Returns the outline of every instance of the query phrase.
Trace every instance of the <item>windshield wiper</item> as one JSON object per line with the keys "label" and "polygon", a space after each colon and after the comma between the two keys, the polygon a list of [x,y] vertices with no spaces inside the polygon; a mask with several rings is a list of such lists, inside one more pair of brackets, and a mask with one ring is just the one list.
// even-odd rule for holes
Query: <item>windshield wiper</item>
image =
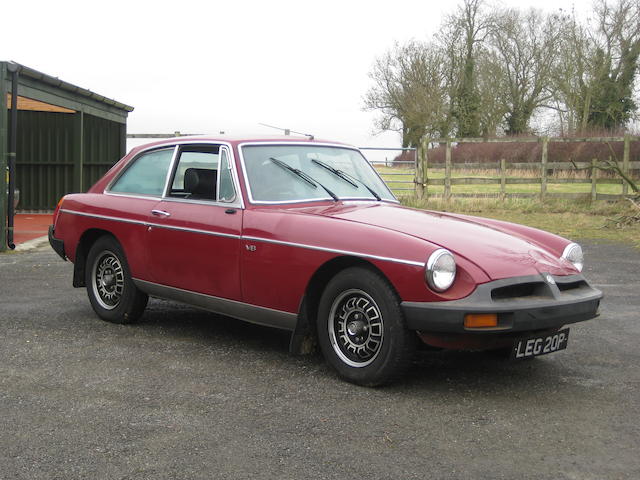
{"label": "windshield wiper", "polygon": [[312,159],[312,162],[328,170],[337,176],[350,184],[356,188],[359,188],[354,181],[354,180],[361,183],[376,199],[377,201],[381,201],[381,197],[371,188],[365,183],[359,179],[350,175],[343,171],[335,168],[326,163],[316,159]]}
{"label": "windshield wiper", "polygon": [[339,201],[338,196],[325,186],[301,170],[293,167],[282,161],[273,157],[269,157],[269,159],[282,168],[287,170],[291,172],[315,188],[319,185],[332,197],[335,202]]}

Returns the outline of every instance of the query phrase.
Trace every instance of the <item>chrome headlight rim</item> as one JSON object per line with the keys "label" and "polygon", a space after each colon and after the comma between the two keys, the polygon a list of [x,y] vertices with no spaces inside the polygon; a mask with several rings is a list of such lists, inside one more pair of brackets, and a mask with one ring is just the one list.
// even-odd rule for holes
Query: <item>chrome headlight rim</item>
{"label": "chrome headlight rim", "polygon": [[[453,284],[455,280],[457,272],[457,267],[454,255],[448,250],[443,248],[439,248],[432,253],[427,261],[425,271],[425,278],[428,285],[431,289],[439,293],[448,290]],[[435,269],[439,260],[445,256],[449,256],[453,263],[454,269],[449,282],[443,285],[438,285],[434,275],[438,272]]]}
{"label": "chrome headlight rim", "polygon": [[569,243],[565,248],[562,254],[561,258],[570,263],[580,272],[582,272],[584,265],[584,255],[582,249],[580,245],[576,243]]}

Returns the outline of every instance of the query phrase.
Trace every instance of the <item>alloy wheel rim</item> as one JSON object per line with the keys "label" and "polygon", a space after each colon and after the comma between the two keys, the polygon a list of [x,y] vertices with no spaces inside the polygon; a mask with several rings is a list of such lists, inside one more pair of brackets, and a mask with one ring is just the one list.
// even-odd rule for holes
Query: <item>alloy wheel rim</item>
{"label": "alloy wheel rim", "polygon": [[104,251],[99,255],[94,263],[92,271],[92,286],[96,299],[102,308],[109,310],[115,309],[119,304],[124,291],[124,271],[121,263],[118,257],[112,252],[108,251]]}
{"label": "alloy wheel rim", "polygon": [[357,289],[351,289],[341,293],[333,302],[328,319],[328,328],[331,345],[337,356],[347,365],[358,368],[365,367],[374,361],[382,348],[384,333],[383,317],[378,306],[372,297],[364,291]]}

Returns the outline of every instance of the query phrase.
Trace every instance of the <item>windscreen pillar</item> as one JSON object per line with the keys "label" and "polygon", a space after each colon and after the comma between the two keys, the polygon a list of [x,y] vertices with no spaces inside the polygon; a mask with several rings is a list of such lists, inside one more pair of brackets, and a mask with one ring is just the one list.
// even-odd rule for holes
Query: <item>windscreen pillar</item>
{"label": "windscreen pillar", "polygon": [[0,61],[0,252],[7,250],[7,230],[8,208],[8,147],[8,126],[9,122],[7,106],[7,98],[8,88],[6,63]]}

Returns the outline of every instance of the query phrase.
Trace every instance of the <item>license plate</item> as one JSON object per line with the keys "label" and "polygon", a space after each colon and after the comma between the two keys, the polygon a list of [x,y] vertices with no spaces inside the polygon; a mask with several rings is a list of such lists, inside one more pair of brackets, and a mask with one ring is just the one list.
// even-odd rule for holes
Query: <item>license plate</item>
{"label": "license plate", "polygon": [[516,340],[512,352],[511,358],[515,360],[524,359],[555,352],[561,350],[566,349],[568,341],[569,328],[559,331],[553,334],[536,336]]}

